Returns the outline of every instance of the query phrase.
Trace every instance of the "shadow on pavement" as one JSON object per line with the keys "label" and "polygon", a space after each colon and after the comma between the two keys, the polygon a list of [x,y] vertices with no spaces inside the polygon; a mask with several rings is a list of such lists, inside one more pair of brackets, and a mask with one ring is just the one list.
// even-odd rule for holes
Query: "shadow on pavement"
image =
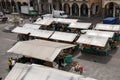
{"label": "shadow on pavement", "polygon": [[111,55],[105,56],[94,55],[92,54],[82,53],[81,55],[76,58],[86,60],[98,63],[106,64],[107,63],[111,60],[112,56]]}

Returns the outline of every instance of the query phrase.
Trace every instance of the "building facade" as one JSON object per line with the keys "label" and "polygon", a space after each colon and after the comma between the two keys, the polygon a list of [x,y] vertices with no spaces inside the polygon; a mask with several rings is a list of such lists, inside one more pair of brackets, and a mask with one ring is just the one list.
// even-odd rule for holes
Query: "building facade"
{"label": "building facade", "polygon": [[102,3],[103,13],[104,17],[115,17],[120,18],[120,0],[103,0]]}
{"label": "building facade", "polygon": [[102,6],[102,0],[63,0],[62,5],[62,9],[68,14],[72,16],[88,16],[89,17],[93,15],[97,15],[100,14]]}
{"label": "building facade", "polygon": [[0,0],[0,10],[2,11],[6,10],[12,12],[19,11],[20,13],[21,7],[22,5],[33,6],[36,11],[39,11],[40,14],[52,13],[52,9],[59,10],[64,10],[68,15],[73,16],[84,16],[88,17],[96,15],[98,15],[102,14],[104,18],[105,17],[119,17],[120,19],[120,0]]}

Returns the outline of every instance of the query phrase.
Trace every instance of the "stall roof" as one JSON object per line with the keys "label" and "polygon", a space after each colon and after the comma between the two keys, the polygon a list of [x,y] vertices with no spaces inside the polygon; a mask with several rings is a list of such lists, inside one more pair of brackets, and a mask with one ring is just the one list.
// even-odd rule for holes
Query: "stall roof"
{"label": "stall roof", "polygon": [[54,31],[43,30],[39,30],[30,28],[18,27],[16,27],[12,32],[24,34],[26,34],[30,33],[31,36],[39,37],[44,38],[48,38],[52,35]]}
{"label": "stall roof", "polygon": [[35,22],[35,24],[48,26],[52,24],[54,21],[53,19],[47,18],[48,19],[43,19],[39,21]]}
{"label": "stall roof", "polygon": [[48,38],[52,35],[54,31],[42,30],[33,30],[30,35],[33,36],[37,37]]}
{"label": "stall roof", "polygon": [[27,23],[28,24],[24,24],[23,27],[24,28],[29,28],[34,29],[38,29],[42,26],[40,25],[31,24]]}
{"label": "stall roof", "polygon": [[103,37],[107,37],[112,38],[114,36],[114,32],[101,31],[93,30],[87,30],[86,33],[88,35],[99,36]]}
{"label": "stall roof", "polygon": [[[90,79],[83,77],[85,76],[75,74],[68,72],[52,68],[40,65],[35,64],[29,65],[31,64],[26,64],[16,63],[12,70],[11,70],[5,79],[6,80],[95,80],[97,79],[89,78]],[[13,76],[14,74],[14,78]]]}
{"label": "stall roof", "polygon": [[12,30],[12,32],[16,33],[27,34],[29,33],[34,29],[20,27],[16,27],[16,28]]}
{"label": "stall roof", "polygon": [[54,60],[60,52],[62,50],[68,48],[74,47],[76,45],[61,43],[54,42],[42,40],[31,40],[29,41],[23,41],[19,42],[9,50],[7,51],[11,53],[19,54],[35,58],[48,61],[53,62]]}
{"label": "stall roof", "polygon": [[95,28],[95,29],[100,30],[112,31],[116,31],[114,32],[119,31],[120,31],[120,25],[116,25],[104,24],[97,24]]}
{"label": "stall roof", "polygon": [[108,40],[108,37],[95,36],[89,35],[81,35],[77,41],[77,43],[85,44],[97,46],[101,47],[105,47],[106,44]]}
{"label": "stall roof", "polygon": [[73,42],[74,39],[76,38],[77,34],[73,33],[60,32],[56,31],[57,32],[53,32],[55,33],[50,37],[51,39],[64,41]]}
{"label": "stall roof", "polygon": [[77,22],[79,20],[77,19],[70,19],[58,18],[59,19],[54,19],[56,23],[57,22],[65,24],[69,24],[73,22]]}
{"label": "stall roof", "polygon": [[93,23],[88,23],[78,22],[74,22],[70,24],[69,27],[71,28],[84,29],[88,29],[91,25]]}

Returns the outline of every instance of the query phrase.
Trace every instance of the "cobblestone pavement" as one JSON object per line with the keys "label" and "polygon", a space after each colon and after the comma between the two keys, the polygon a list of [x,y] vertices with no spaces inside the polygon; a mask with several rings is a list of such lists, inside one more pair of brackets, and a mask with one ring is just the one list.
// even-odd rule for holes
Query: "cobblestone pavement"
{"label": "cobblestone pavement", "polygon": [[[75,56],[74,55],[73,61],[75,61],[80,62],[78,63],[84,67],[84,70],[83,75],[87,77],[91,77],[95,78],[99,80],[120,80],[120,68],[119,70],[120,66],[120,48],[119,48],[116,50],[112,51],[110,55],[106,57],[93,55],[81,53],[81,52]],[[14,33],[10,33],[4,32],[2,31],[5,26],[10,25],[8,24],[0,24],[0,76],[4,78],[5,78],[9,71],[8,70],[7,62],[8,58],[8,57],[12,56],[16,56],[13,54],[7,54],[6,51],[12,47],[16,42],[16,37],[18,36]],[[95,23],[99,23],[101,22],[101,18],[94,18],[96,19],[92,18],[91,19],[85,18],[81,18],[81,21],[91,22],[91,21]]]}

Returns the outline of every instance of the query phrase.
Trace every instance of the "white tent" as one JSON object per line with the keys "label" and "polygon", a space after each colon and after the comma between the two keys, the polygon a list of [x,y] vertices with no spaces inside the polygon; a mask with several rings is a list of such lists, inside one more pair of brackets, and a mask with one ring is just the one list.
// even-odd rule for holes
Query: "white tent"
{"label": "white tent", "polygon": [[54,19],[55,22],[57,22],[65,24],[71,24],[73,22],[77,22],[79,20],[75,19],[70,19],[58,18],[59,19]]}
{"label": "white tent", "polygon": [[26,34],[30,33],[30,36],[32,36],[44,38],[48,38],[52,35],[54,31],[43,30],[39,30],[30,28],[21,27],[17,27],[13,30],[12,31],[12,32],[17,33]]}
{"label": "white tent", "polygon": [[74,47],[76,45],[61,43],[54,42],[42,40],[31,40],[29,41],[23,41],[19,42],[9,50],[8,51],[8,52],[13,53],[19,54],[35,58],[48,61],[53,62],[54,60],[60,52],[62,50],[68,48]]}
{"label": "white tent", "polygon": [[32,32],[33,29],[29,28],[17,27],[11,31],[15,33],[27,34],[31,32]]}
{"label": "white tent", "polygon": [[95,36],[89,35],[81,35],[77,41],[77,43],[85,44],[97,46],[101,47],[105,47],[105,46],[108,41],[108,37]]}
{"label": "white tent", "polygon": [[40,25],[31,24],[27,23],[28,24],[24,24],[23,27],[24,28],[37,29],[38,29],[42,26]]}
{"label": "white tent", "polygon": [[120,25],[116,25],[104,24],[97,24],[95,28],[95,29],[100,30],[112,31],[117,32],[115,31],[120,31]]}
{"label": "white tent", "polygon": [[73,22],[68,26],[71,28],[84,29],[88,29],[91,25],[91,23],[87,23],[79,22]]}
{"label": "white tent", "polygon": [[91,30],[87,30],[86,33],[88,35],[99,36],[103,37],[107,37],[112,38],[114,36],[114,32],[103,31]]}
{"label": "white tent", "polygon": [[73,33],[60,32],[56,31],[57,32],[53,32],[55,33],[50,37],[51,39],[64,41],[73,42],[74,39],[76,38],[77,34]]}
{"label": "white tent", "polygon": [[42,30],[33,30],[30,35],[31,36],[39,37],[44,38],[48,38],[52,35],[54,31]]}
{"label": "white tent", "polygon": [[48,19],[43,19],[34,23],[35,24],[48,26],[52,24],[54,21],[54,20],[50,18],[51,19],[46,18]]}
{"label": "white tent", "polygon": [[33,64],[32,65],[26,64],[16,63],[16,64],[10,72],[5,79],[6,80],[95,80],[97,79],[89,78],[89,79],[84,77],[84,76],[71,73],[60,70],[54,69],[55,68],[50,68],[45,66]]}

